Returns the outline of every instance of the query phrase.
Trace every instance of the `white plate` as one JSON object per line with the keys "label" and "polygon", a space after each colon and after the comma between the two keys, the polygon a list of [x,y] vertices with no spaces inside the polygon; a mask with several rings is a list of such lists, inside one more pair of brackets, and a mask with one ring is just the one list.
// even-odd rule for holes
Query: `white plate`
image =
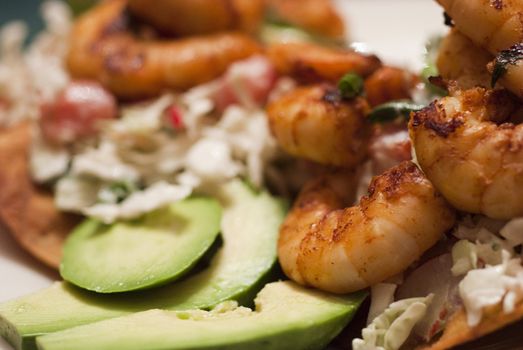
{"label": "white plate", "polygon": [[[377,54],[384,62],[402,65],[414,70],[421,68],[421,59],[426,40],[432,35],[445,32],[443,21],[442,11],[433,0],[337,0],[338,4],[349,25],[351,37],[356,43],[362,43],[369,51]],[[0,302],[4,301],[36,291],[47,286],[55,279],[57,275],[43,267],[21,250],[8,235],[0,231]],[[0,350],[7,350],[12,349],[0,338]]]}

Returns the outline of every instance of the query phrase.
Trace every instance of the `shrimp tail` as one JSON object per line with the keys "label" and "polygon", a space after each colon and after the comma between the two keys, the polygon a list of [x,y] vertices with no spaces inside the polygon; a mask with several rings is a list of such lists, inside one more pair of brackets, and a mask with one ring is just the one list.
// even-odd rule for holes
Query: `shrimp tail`
{"label": "shrimp tail", "polygon": [[246,35],[239,33],[224,33],[169,41],[163,40],[145,40],[134,35],[128,27],[126,19],[126,0],[114,0],[101,3],[78,19],[74,26],[67,58],[67,68],[74,78],[96,79],[119,97],[125,99],[132,99],[156,95],[167,89],[184,90],[211,80],[223,74],[231,63],[258,53],[261,49],[255,41]]}

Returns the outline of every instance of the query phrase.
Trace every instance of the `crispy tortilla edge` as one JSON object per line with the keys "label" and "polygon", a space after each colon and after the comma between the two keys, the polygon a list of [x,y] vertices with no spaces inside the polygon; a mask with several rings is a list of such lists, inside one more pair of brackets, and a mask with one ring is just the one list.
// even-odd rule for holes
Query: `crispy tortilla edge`
{"label": "crispy tortilla edge", "polygon": [[62,247],[66,237],[79,221],[78,217],[60,212],[55,206],[52,194],[36,186],[31,180],[29,168],[29,154],[31,139],[31,123],[27,122],[14,127],[0,131],[0,222],[9,234],[28,252],[46,265],[54,269],[58,269],[60,264]]}
{"label": "crispy tortilla edge", "polygon": [[523,302],[520,302],[511,313],[504,313],[500,305],[485,312],[481,321],[475,328],[468,325],[465,309],[462,307],[452,315],[447,324],[441,337],[435,342],[429,345],[419,348],[422,350],[440,350],[449,349],[459,345],[463,345],[468,342],[473,341],[503,328],[513,323],[523,319]]}

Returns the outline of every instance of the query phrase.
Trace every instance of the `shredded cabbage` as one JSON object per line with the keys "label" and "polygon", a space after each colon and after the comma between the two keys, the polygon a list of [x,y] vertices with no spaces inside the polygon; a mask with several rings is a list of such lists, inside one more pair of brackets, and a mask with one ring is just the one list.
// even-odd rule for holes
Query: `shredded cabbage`
{"label": "shredded cabbage", "polygon": [[516,218],[509,221],[504,227],[500,229],[500,235],[505,238],[508,243],[513,247],[523,244],[523,218]]}
{"label": "shredded cabbage", "polygon": [[455,276],[465,275],[459,286],[459,293],[467,313],[467,322],[472,328],[480,323],[485,308],[501,304],[504,313],[508,313],[514,310],[517,303],[523,299],[523,267],[514,248],[523,244],[523,218],[518,218],[505,222],[477,216],[466,218],[457,228],[453,234],[457,237],[462,239],[453,246],[452,252],[453,262],[452,272]]}
{"label": "shredded cabbage", "polygon": [[[499,265],[503,262],[502,252],[505,251],[511,256],[515,255],[514,247],[520,244],[523,235],[519,228],[521,224],[517,219],[510,221],[507,223],[482,217],[476,217],[474,218],[467,218],[454,230],[454,236],[461,239],[452,248],[453,263],[452,272],[455,276],[464,275],[469,271],[475,269],[480,268],[486,265]],[[500,232],[503,237],[510,237],[510,240],[499,237],[495,232]]]}
{"label": "shredded cabbage", "polygon": [[[43,148],[33,151],[33,176],[41,181],[45,181],[62,176],[56,187],[56,203],[60,209],[80,213],[97,218],[107,223],[120,219],[129,219],[143,214],[145,210],[151,210],[187,196],[194,191],[205,194],[211,187],[235,177],[246,177],[255,186],[262,187],[269,164],[278,154],[277,145],[270,132],[266,115],[249,96],[242,94],[248,82],[256,86],[254,77],[261,76],[272,80],[272,71],[264,60],[252,58],[232,65],[224,77],[197,87],[183,94],[165,94],[148,102],[130,105],[123,108],[121,118],[105,122],[102,132],[95,137],[75,144],[68,150],[60,150],[61,154],[51,154],[50,149]],[[226,87],[234,89],[239,100],[226,107],[214,108],[219,102],[215,95]],[[142,191],[125,191],[115,196],[110,189],[116,182],[129,184]],[[171,122],[169,110],[173,106],[179,113],[180,124]],[[51,163],[52,159],[54,167],[41,171],[42,163]],[[9,45],[19,47],[20,38]],[[50,31],[66,24],[57,23]],[[224,87],[224,82],[233,85]],[[162,193],[157,188],[162,188],[166,191]],[[2,82],[0,69],[0,89]]]}
{"label": "shredded cabbage", "polygon": [[460,240],[454,245],[452,249],[452,253],[453,265],[451,269],[453,275],[455,276],[464,275],[469,271],[477,268],[478,258],[477,250],[475,244],[470,242],[466,240]]}
{"label": "shredded cabbage", "polygon": [[70,160],[70,152],[64,147],[52,145],[44,141],[40,135],[35,135],[32,140],[29,163],[30,163],[30,169],[33,179],[38,183],[44,183],[57,178],[65,174],[68,168]]}
{"label": "shredded cabbage", "polygon": [[516,303],[523,299],[523,268],[520,259],[510,259],[510,253],[503,250],[503,263],[495,266],[487,266],[486,268],[473,270],[469,271],[459,286],[459,291],[467,312],[467,320],[469,325],[473,327],[479,324],[481,320],[484,308],[503,303],[503,312],[508,313],[514,310]]}
{"label": "shredded cabbage", "polygon": [[192,193],[192,188],[185,186],[169,184],[165,182],[158,182],[142,191],[138,191],[133,193],[120,203],[99,203],[83,209],[82,213],[90,217],[96,218],[103,222],[108,224],[120,219],[132,219],[159,208],[161,208],[187,197]]}
{"label": "shredded cabbage", "polygon": [[[72,15],[67,5],[61,1],[44,1],[41,8],[46,27],[32,42],[28,49],[24,51],[23,45],[28,33],[26,25],[21,22],[13,22],[3,26],[0,32],[0,126],[10,126],[26,119],[37,119],[40,114],[40,106],[42,102],[51,100],[69,82],[69,77],[64,66],[68,43],[67,39],[72,22]],[[2,108],[2,102],[7,102],[7,108]]]}
{"label": "shredded cabbage", "polygon": [[434,295],[430,295],[424,298],[412,298],[397,301],[391,304],[382,314],[375,318],[369,326],[362,330],[362,339],[354,339],[352,343],[353,350],[395,350],[399,349],[409,336],[415,325],[423,318]]}
{"label": "shredded cabbage", "polygon": [[211,181],[213,182],[218,181],[218,182],[233,178],[239,174],[241,170],[241,165],[232,159],[232,149],[225,141],[207,138],[204,138],[193,145],[190,149],[186,157],[186,162],[187,170],[195,175],[205,182]]}
{"label": "shredded cabbage", "polygon": [[138,172],[132,165],[126,164],[118,157],[116,146],[109,142],[104,142],[97,148],[89,149],[85,152],[74,157],[71,168],[71,174],[75,176],[89,176],[104,181],[110,182],[127,180],[130,181],[137,181],[140,176]]}
{"label": "shredded cabbage", "polygon": [[[145,185],[144,191],[135,193],[121,203],[108,203],[107,199],[100,203],[93,203],[90,197],[89,201],[82,199],[64,198],[64,186],[57,187],[58,204],[61,209],[77,211],[109,223],[121,218],[125,219],[142,215],[147,210],[151,210],[189,195],[194,188],[210,182],[220,182],[250,172],[246,168],[262,156],[264,148],[255,145],[256,140],[263,144],[268,144],[266,140],[262,140],[263,132],[255,138],[252,134],[256,128],[245,121],[251,116],[242,110],[226,114],[222,120],[213,126],[202,126],[194,139],[187,134],[171,135],[160,129],[154,130],[160,125],[153,121],[172,100],[164,95],[155,103],[148,105],[152,109],[141,115],[135,113],[142,109],[137,108],[128,114],[125,121],[110,129],[111,137],[103,138],[99,146],[85,149],[73,158],[70,174],[73,178],[88,178],[99,186],[98,192],[114,183],[123,181]],[[261,182],[263,167],[259,164],[251,172],[255,178]],[[75,192],[67,191],[68,197],[83,196],[83,191]],[[255,122],[259,126],[258,120],[266,117],[263,115],[248,121]],[[106,198],[107,191],[98,194],[98,198]],[[131,121],[135,119],[139,121],[133,128]],[[165,192],[158,191],[157,188],[163,188]],[[258,151],[258,155],[248,156]],[[247,135],[234,135],[247,132]],[[147,133],[139,134],[149,128]],[[250,137],[250,143],[244,141]]]}
{"label": "shredded cabbage", "polygon": [[154,132],[160,130],[162,126],[162,122],[161,117],[166,109],[175,102],[174,96],[170,94],[165,94],[150,103],[129,106],[122,111],[122,118],[113,123],[110,127],[112,132],[120,134],[144,134]]}
{"label": "shredded cabbage", "polygon": [[98,192],[102,189],[102,184],[95,179],[84,177],[77,177],[67,176],[60,179],[56,184],[54,201],[57,207],[62,210],[80,213],[86,208],[95,204],[98,199]]}
{"label": "shredded cabbage", "polygon": [[369,324],[378,316],[384,312],[387,308],[394,300],[394,294],[397,288],[397,284],[387,283],[379,283],[371,287],[371,303],[369,311],[367,320],[367,324]]}

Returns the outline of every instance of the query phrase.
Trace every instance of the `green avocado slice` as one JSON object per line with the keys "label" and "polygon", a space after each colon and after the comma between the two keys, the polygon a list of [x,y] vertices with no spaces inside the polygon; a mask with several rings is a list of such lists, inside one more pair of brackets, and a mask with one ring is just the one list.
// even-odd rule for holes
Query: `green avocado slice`
{"label": "green avocado slice", "polygon": [[189,198],[148,214],[139,220],[105,225],[96,220],[87,220],[72,232],[65,243],[63,259],[60,268],[60,274],[65,280],[85,289],[101,293],[114,293],[149,288],[175,280],[189,271],[213,244],[220,230],[221,208],[216,200],[209,198]]}
{"label": "green avocado slice", "polygon": [[335,296],[304,288],[290,281],[267,284],[257,297],[255,311],[242,307],[229,311],[194,312],[188,311],[184,312],[153,310],[78,327],[37,338],[38,350],[80,350],[103,349],[133,350],[218,349],[280,350],[322,349],[341,331],[350,320],[365,296],[364,292],[345,296]]}
{"label": "green avocado slice", "polygon": [[221,226],[222,230],[223,245],[213,258],[208,268],[184,280],[155,289],[115,295],[94,293],[82,290],[64,282],[57,282],[50,287],[35,293],[0,305],[0,334],[17,349],[36,349],[35,340],[36,336],[98,321],[156,308],[176,310],[199,309],[208,309],[226,300],[232,299],[244,301],[254,296],[270,273],[276,261],[276,246],[279,227],[285,215],[286,207],[281,201],[264,192],[256,193],[241,181],[233,181],[225,186],[217,195],[224,209]]}

